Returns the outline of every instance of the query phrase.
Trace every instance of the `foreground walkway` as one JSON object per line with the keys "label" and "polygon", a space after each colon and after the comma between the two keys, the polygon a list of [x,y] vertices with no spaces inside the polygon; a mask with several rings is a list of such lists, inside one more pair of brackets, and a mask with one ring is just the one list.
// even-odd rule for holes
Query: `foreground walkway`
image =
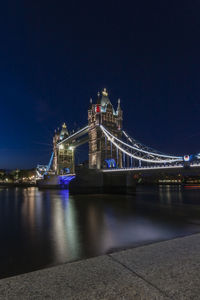
{"label": "foreground walkway", "polygon": [[115,253],[72,263],[65,264],[58,266],[13,277],[0,280],[0,299],[6,300],[7,299],[22,300],[31,299],[54,299],[58,300],[67,299],[89,299],[93,300],[98,299],[143,299],[176,299],[181,300],[183,299],[190,300],[200,299],[200,233],[194,235],[140,247]]}

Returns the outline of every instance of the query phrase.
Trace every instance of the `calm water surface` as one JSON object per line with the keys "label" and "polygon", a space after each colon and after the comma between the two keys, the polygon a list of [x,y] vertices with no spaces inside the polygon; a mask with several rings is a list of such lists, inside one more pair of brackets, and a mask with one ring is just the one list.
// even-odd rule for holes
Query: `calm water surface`
{"label": "calm water surface", "polygon": [[185,235],[200,232],[200,189],[174,186],[158,186],[156,187],[139,187],[134,195],[130,196],[122,195],[88,195],[70,196],[67,190],[47,190],[41,191],[36,188],[0,188],[0,278],[30,271],[62,263],[99,255],[121,249]]}

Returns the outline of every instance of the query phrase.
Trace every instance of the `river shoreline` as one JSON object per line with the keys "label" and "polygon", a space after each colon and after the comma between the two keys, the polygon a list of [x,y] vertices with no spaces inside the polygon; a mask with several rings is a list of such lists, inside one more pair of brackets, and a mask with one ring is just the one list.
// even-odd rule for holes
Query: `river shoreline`
{"label": "river shoreline", "polygon": [[155,299],[197,299],[200,292],[199,279],[199,262],[200,240],[200,233],[168,240],[108,254],[75,262],[62,264],[57,266],[16,276],[11,277],[0,280],[0,299],[42,299],[46,298],[55,299],[90,299],[94,300],[99,299],[142,299],[146,300]]}
{"label": "river shoreline", "polygon": [[35,183],[0,183],[0,187],[6,187],[4,188],[13,187],[24,187],[22,188],[31,187],[37,187],[37,184]]}

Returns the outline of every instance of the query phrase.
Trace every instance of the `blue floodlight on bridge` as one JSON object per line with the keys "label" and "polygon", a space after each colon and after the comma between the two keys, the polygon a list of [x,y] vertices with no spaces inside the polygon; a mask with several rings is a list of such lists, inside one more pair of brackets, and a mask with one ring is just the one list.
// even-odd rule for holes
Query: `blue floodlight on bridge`
{"label": "blue floodlight on bridge", "polygon": [[108,168],[116,168],[116,163],[114,159],[109,159],[105,160]]}
{"label": "blue floodlight on bridge", "polygon": [[44,178],[44,175],[46,175],[50,169],[51,167],[54,155],[54,152],[52,152],[49,163],[47,164],[49,165],[37,165],[36,172],[38,179],[40,179]]}
{"label": "blue floodlight on bridge", "polygon": [[49,171],[53,160],[54,154],[54,152],[52,152],[51,157],[49,163],[47,167],[47,171]]}
{"label": "blue floodlight on bridge", "polygon": [[75,175],[60,175],[59,178],[59,182],[60,184],[65,186],[69,184],[69,182],[75,178]]}

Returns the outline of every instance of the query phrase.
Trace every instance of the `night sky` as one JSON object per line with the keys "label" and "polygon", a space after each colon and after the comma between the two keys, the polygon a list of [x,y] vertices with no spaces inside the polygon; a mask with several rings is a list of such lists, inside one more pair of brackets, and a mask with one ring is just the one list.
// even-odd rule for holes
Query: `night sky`
{"label": "night sky", "polygon": [[65,121],[70,130],[87,125],[87,112],[90,96],[95,101],[97,93],[106,87],[111,101],[115,107],[119,97],[124,113],[124,127],[131,136],[152,147],[169,154],[189,154],[200,152],[200,8],[200,1],[159,1],[85,1],[53,1],[47,0],[11,1],[1,4],[0,29],[0,95],[1,107],[0,130],[0,168],[27,168],[34,167],[39,163],[46,164],[49,160],[54,129],[58,127]]}

